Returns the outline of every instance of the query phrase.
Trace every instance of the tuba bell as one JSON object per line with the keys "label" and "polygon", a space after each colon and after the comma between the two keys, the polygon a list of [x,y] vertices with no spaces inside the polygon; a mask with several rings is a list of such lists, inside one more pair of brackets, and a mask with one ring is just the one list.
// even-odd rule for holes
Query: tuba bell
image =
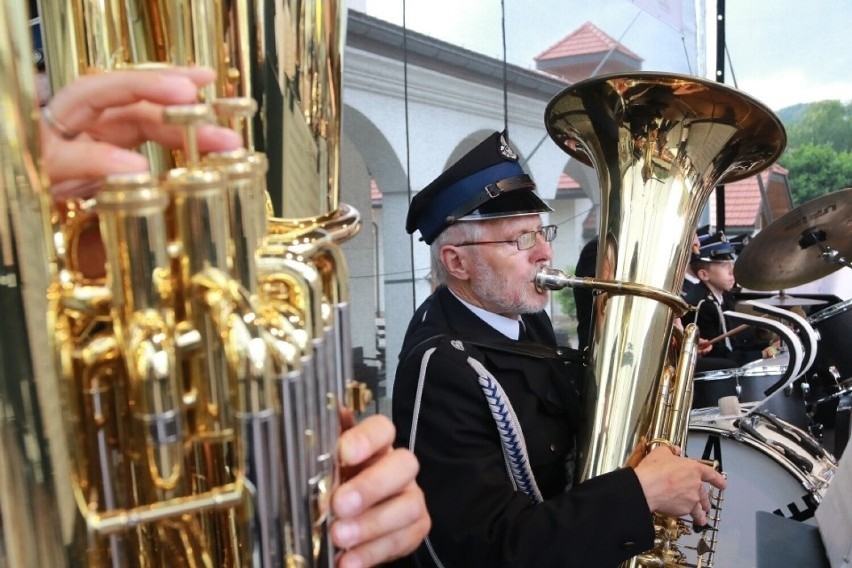
{"label": "tuba bell", "polygon": [[[54,90],[85,73],[179,65],[205,65],[217,70],[217,82],[200,92],[198,104],[166,108],[164,120],[185,129],[185,147],[177,153],[145,144],[151,172],[108,177],[94,200],[55,207],[39,165],[38,118],[27,15],[22,2],[5,2],[0,10],[0,98],[4,120],[0,128],[0,249],[4,258],[0,302],[14,317],[4,323],[0,343],[3,450],[0,454],[0,566],[279,566],[312,568],[333,565],[328,500],[337,475],[338,411],[351,370],[346,262],[338,245],[359,231],[358,211],[338,202],[341,72],[343,13],[337,0],[310,2],[175,1],[81,2],[74,0],[40,1],[50,82]],[[197,125],[214,120],[243,132],[245,149],[201,156],[193,142]],[[84,269],[80,244],[94,233],[103,244],[106,261],[98,272]]]}
{"label": "tuba bell", "polygon": [[[674,319],[690,308],[679,296],[699,215],[715,185],[748,177],[771,165],[782,153],[787,138],[779,120],[763,104],[728,87],[697,78],[660,73],[641,73],[595,77],[569,86],[551,100],[545,111],[546,128],[553,141],[572,157],[595,169],[600,187],[601,219],[595,278],[577,278],[546,267],[535,276],[539,288],[559,289],[570,285],[596,289],[586,382],[584,429],[578,435],[577,470],[580,482],[621,467],[641,437],[647,440],[651,449],[659,445],[685,447],[698,335],[693,323],[680,336],[680,352],[671,353]],[[682,520],[655,516],[655,548],[628,561],[627,566],[712,566],[712,542],[702,544],[690,561],[676,540],[690,530]]]}

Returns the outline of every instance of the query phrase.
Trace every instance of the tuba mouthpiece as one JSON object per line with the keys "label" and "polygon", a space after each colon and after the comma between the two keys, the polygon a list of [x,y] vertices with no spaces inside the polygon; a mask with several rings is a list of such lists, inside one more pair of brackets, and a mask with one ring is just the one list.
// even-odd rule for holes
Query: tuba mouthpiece
{"label": "tuba mouthpiece", "polygon": [[568,287],[575,287],[582,283],[584,279],[571,275],[567,275],[563,272],[554,268],[544,266],[535,274],[534,282],[538,291],[542,292],[546,290],[559,290]]}

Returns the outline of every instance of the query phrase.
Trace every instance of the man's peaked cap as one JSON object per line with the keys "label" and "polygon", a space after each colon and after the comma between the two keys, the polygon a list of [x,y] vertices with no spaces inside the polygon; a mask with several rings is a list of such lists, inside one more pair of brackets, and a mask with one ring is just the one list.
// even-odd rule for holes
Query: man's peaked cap
{"label": "man's peaked cap", "polygon": [[463,156],[422,190],[415,195],[411,202],[406,223],[406,230],[410,234],[416,230],[420,231],[422,240],[429,244],[448,226],[460,220],[475,220],[541,213],[552,211],[534,191],[536,185],[518,162],[518,157],[509,145],[506,131],[495,132]]}

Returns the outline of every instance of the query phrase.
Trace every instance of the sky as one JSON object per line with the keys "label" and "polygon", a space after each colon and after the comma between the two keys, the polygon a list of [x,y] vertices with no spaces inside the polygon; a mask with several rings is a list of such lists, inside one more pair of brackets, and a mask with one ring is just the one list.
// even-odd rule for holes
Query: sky
{"label": "sky", "polygon": [[[405,25],[413,30],[501,60],[503,56],[501,2],[506,12],[506,57],[510,63],[533,70],[535,57],[589,21],[644,59],[643,70],[676,72],[712,78],[716,67],[715,12],[717,0],[683,0],[683,18],[687,35],[643,10],[629,0],[351,0],[350,5],[359,6],[372,16],[403,26],[403,5],[405,9]],[[749,94],[776,111],[791,105],[830,99],[852,102],[852,34],[848,29],[852,21],[852,0],[727,0],[725,29],[727,56],[725,83]],[[706,58],[699,64],[693,41],[684,40],[702,29],[706,39]],[[699,13],[711,12],[700,22],[695,16],[695,4],[699,4]],[[666,4],[677,0],[646,0],[650,3]]]}

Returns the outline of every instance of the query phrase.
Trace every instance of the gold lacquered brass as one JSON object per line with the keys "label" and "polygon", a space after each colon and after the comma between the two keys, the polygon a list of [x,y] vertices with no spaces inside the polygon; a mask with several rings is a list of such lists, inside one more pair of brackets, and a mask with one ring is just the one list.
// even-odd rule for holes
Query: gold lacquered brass
{"label": "gold lacquered brass", "polygon": [[[144,0],[95,2],[41,1],[50,79],[55,90],[84,73],[202,64],[218,70],[218,81],[198,94],[198,104],[166,108],[163,119],[185,130],[183,150],[172,152],[145,145],[152,172],[106,178],[94,201],[53,206],[39,167],[38,126],[27,14],[13,1],[0,10],[0,72],[12,79],[2,85],[0,244],[4,259],[0,300],[18,316],[3,329],[2,434],[5,449],[0,454],[0,564],[16,566],[333,566],[334,552],[328,534],[328,499],[337,474],[338,409],[351,374],[346,262],[338,245],[360,228],[358,212],[337,202],[342,12],[336,0],[289,4],[284,36],[266,36],[265,19],[282,8],[271,2]],[[246,149],[202,156],[197,149],[196,127],[214,120],[243,132]],[[286,46],[285,84],[257,72],[268,47]],[[268,219],[268,187],[285,202],[318,204],[314,208],[288,207],[287,218]],[[269,131],[285,133],[276,143],[297,160],[267,159]],[[97,232],[106,262],[91,272],[90,232]],[[301,159],[310,159],[317,169],[304,176]]]}
{"label": "gold lacquered brass", "polygon": [[[674,318],[687,308],[678,298],[698,217],[715,185],[748,177],[770,165],[781,153],[787,140],[779,120],[761,103],[728,87],[697,78],[658,73],[640,73],[591,78],[569,87],[551,99],[544,116],[549,135],[565,152],[596,170],[601,192],[601,223],[595,279],[578,279],[545,269],[535,278],[539,286],[554,288],[579,285],[601,289],[595,300],[587,386],[587,419],[578,441],[578,475],[582,481],[622,466],[641,436],[655,445],[684,445],[691,398],[695,332],[687,329],[679,356],[669,356]],[[675,541],[682,524],[672,531],[670,519],[658,519],[658,546],[628,563],[635,566],[689,566]]]}

